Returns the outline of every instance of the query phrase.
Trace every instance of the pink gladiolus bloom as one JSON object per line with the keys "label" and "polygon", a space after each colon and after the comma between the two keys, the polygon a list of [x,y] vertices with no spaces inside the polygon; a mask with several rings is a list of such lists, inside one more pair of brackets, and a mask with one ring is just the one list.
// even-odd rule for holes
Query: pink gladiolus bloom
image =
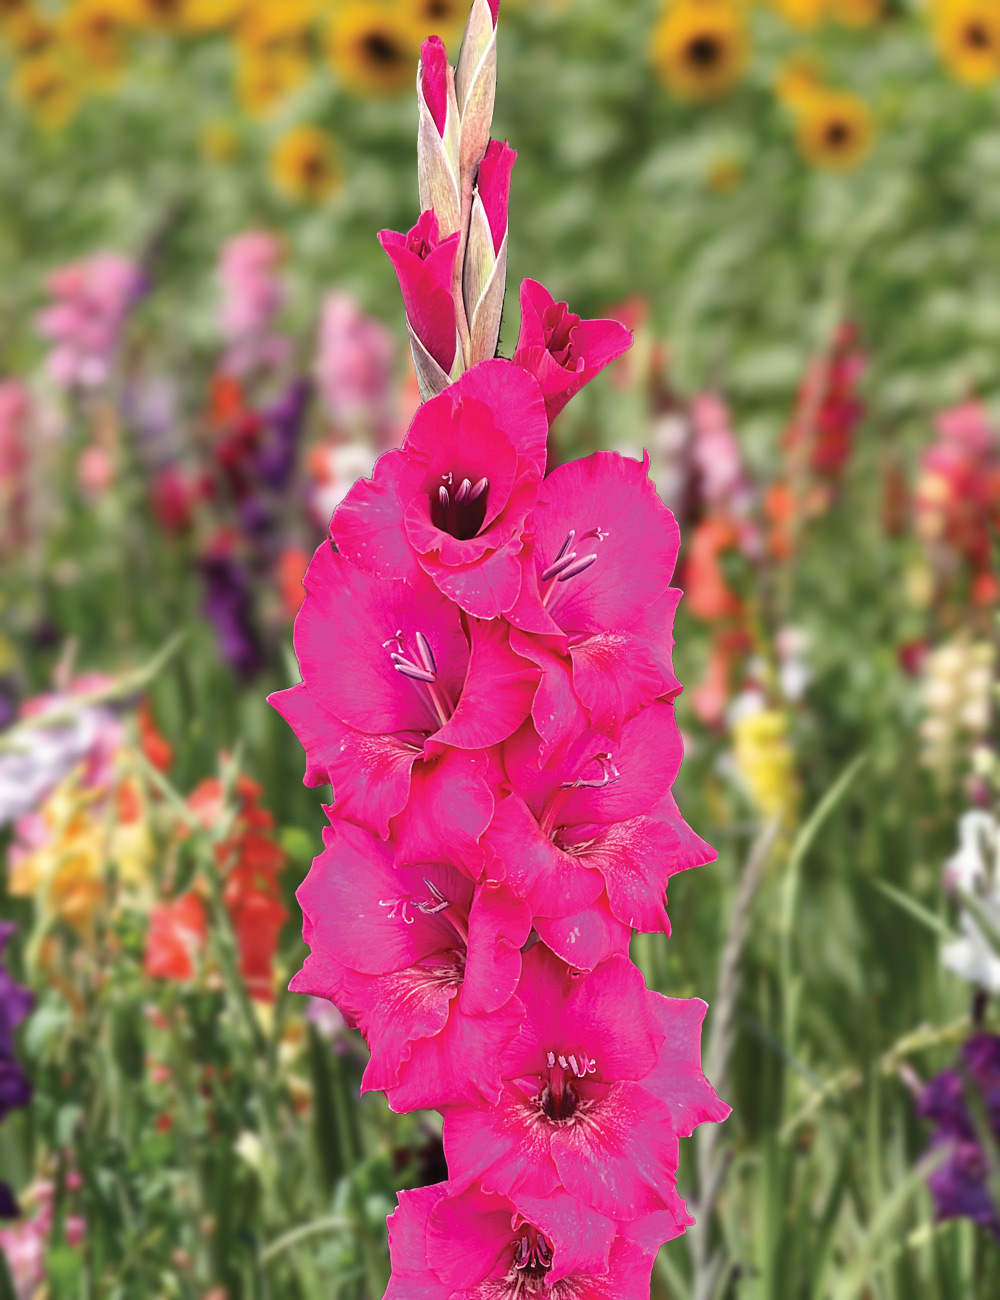
{"label": "pink gladiolus bloom", "polygon": [[[459,610],[424,577],[415,586],[373,577],[322,543],[304,579],[306,594],[295,628],[295,646],[304,682],[270,698],[298,735],[307,753],[307,784],[333,783],[336,812],[387,837],[391,820],[407,808],[407,825],[397,831],[402,837],[438,833],[448,855],[474,851],[489,818],[493,802],[485,783],[486,758],[478,752],[510,736],[526,718],[537,680],[535,668],[512,653],[504,624],[469,619],[467,633]],[[423,815],[422,797],[442,799],[429,822]]]}
{"label": "pink gladiolus bloom", "polygon": [[100,253],[85,261],[62,268],[50,276],[48,286],[54,302],[39,314],[37,324],[40,334],[54,345],[48,359],[48,367],[53,380],[62,387],[97,387],[107,382],[115,347],[128,312],[143,291],[143,279],[140,268],[130,259],[111,253]]}
{"label": "pink gladiolus bloom", "polygon": [[536,500],[544,469],[546,424],[541,393],[535,381],[508,361],[490,360],[474,367],[443,393],[424,404],[417,413],[402,447],[385,454],[378,462],[372,479],[359,482],[336,511],[330,529],[340,551],[372,574],[417,583],[423,571],[431,577],[441,592],[477,618],[493,619],[513,607],[521,587],[525,524]]}
{"label": "pink gladiolus bloom", "polygon": [[528,723],[503,748],[503,762],[512,792],[498,804],[485,840],[491,878],[504,879],[531,907],[539,936],[560,955],[577,967],[590,968],[610,954],[627,951],[632,929],[670,934],[664,894],[670,876],[713,860],[714,853],[684,822],[669,791],[680,764],[681,744],[670,704],[660,703],[649,706],[625,726],[619,744],[586,730],[550,762],[538,767],[538,736]]}
{"label": "pink gladiolus bloom", "polygon": [[703,1121],[723,1119],[728,1112],[702,1075],[697,1059],[704,1004],[696,1000],[667,999],[646,990],[640,972],[623,956],[609,958],[588,975],[568,968],[541,944],[526,953],[519,995],[527,1014],[519,1034],[502,1056],[503,1092],[495,1107],[457,1105],[444,1110],[444,1140],[452,1184],[458,1192],[477,1182],[483,1190],[508,1196],[520,1206],[522,1198],[543,1199],[561,1190],[606,1217],[626,1221],[667,1211],[681,1228],[690,1220],[675,1187],[679,1137]]}
{"label": "pink gladiolus bloom", "polygon": [[523,1015],[514,994],[521,971],[521,949],[531,929],[530,910],[503,885],[475,884],[456,867],[439,864],[394,868],[392,849],[357,827],[341,821],[324,830],[325,850],[315,861],[297,895],[304,914],[304,937],[312,950],[291,989],[329,998],[366,1035],[372,1054],[361,1086],[384,1090],[393,1109],[400,1111],[446,1104],[454,1100],[495,1102],[500,1092],[499,1061],[502,1050],[516,1034]]}
{"label": "pink gladiolus bloom", "polygon": [[560,1193],[541,1200],[519,1199],[516,1205],[506,1197],[488,1194],[476,1188],[454,1196],[446,1183],[401,1193],[399,1207],[389,1220],[393,1276],[384,1300],[578,1300],[648,1300],[653,1254],[624,1236],[614,1236],[614,1224]]}
{"label": "pink gladiolus bloom", "polygon": [[672,696],[680,689],[671,664],[673,615],[680,593],[669,586],[677,558],[679,535],[675,519],[661,502],[648,475],[648,460],[640,462],[607,451],[559,467],[543,482],[531,523],[534,538],[533,563],[529,563],[518,602],[509,616],[523,631],[542,634],[559,655],[547,655],[518,631],[511,636],[514,649],[540,663],[544,684],[534,712],[537,728],[550,747],[574,732],[574,696],[585,706],[591,727],[617,739],[624,723],[654,699]]}
{"label": "pink gladiolus bloom", "polygon": [[547,416],[552,422],[569,400],[606,366],[624,353],[632,344],[631,332],[614,320],[584,320],[569,311],[566,303],[557,303],[549,292],[538,282],[527,278],[521,285],[521,328],[513,360],[535,376],[544,391]]}
{"label": "pink gladiolus bloom", "polygon": [[424,211],[412,229],[406,235],[385,229],[379,233],[379,242],[391,261],[398,277],[408,324],[413,336],[446,375],[450,372],[455,359],[457,340],[455,306],[452,294],[454,267],[459,245],[459,233],[455,232],[442,240],[439,235],[438,220],[432,209]]}

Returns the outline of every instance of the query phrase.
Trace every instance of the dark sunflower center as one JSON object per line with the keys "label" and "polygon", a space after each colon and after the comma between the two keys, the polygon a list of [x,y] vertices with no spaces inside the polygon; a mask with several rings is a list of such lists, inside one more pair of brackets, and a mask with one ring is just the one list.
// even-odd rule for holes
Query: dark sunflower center
{"label": "dark sunflower center", "polygon": [[325,159],[319,153],[313,153],[305,156],[302,165],[302,172],[305,178],[312,182],[318,182],[326,178],[327,168]]}
{"label": "dark sunflower center", "polygon": [[835,150],[839,150],[848,146],[851,142],[853,133],[849,125],[843,121],[833,121],[828,126],[825,134],[828,145]]}
{"label": "dark sunflower center", "polygon": [[965,27],[965,41],[969,47],[978,51],[988,50],[992,48],[993,43],[992,34],[982,22],[972,21]]}
{"label": "dark sunflower center", "polygon": [[402,52],[400,46],[387,34],[383,32],[371,32],[365,38],[363,44],[364,52],[372,63],[386,67],[396,67],[402,60]]}
{"label": "dark sunflower center", "polygon": [[425,7],[426,17],[430,19],[449,19],[452,15],[453,5],[447,0],[428,0]]}
{"label": "dark sunflower center", "polygon": [[723,45],[716,36],[705,33],[692,39],[687,46],[688,58],[692,65],[705,70],[714,68],[721,60],[723,52]]}

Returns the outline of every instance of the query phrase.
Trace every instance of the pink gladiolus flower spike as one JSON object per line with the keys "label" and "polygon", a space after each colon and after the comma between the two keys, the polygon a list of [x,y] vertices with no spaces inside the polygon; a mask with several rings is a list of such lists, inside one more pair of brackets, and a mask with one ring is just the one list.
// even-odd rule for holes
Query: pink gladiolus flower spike
{"label": "pink gladiolus flower spike", "polygon": [[624,1236],[613,1237],[614,1224],[560,1193],[541,1200],[519,1199],[518,1203],[476,1189],[450,1196],[447,1183],[400,1193],[400,1206],[389,1220],[393,1276],[384,1300],[556,1300],[647,1300],[654,1254]]}
{"label": "pink gladiolus flower spike", "polygon": [[544,470],[546,426],[541,392],[532,378],[508,362],[496,360],[482,362],[418,410],[403,446],[380,457],[372,479],[358,482],[335,513],[330,531],[340,551],[371,574],[415,583],[426,572],[442,593],[475,617],[493,619],[513,607],[521,587],[526,520],[535,503]]}
{"label": "pink gladiolus flower spike", "polygon": [[569,310],[566,303],[557,303],[542,284],[527,278],[521,285],[521,328],[513,360],[535,376],[543,390],[547,415],[551,423],[571,398],[607,365],[628,350],[632,343],[632,333],[618,322],[610,320],[583,320]]}
{"label": "pink gladiolus flower spike", "polygon": [[394,868],[392,849],[357,827],[341,822],[324,830],[325,850],[315,861],[297,895],[304,913],[304,937],[312,949],[301,972],[292,980],[292,990],[329,998],[366,1035],[372,1054],[363,1081],[363,1090],[382,1089],[397,1112],[460,1101],[493,1103],[500,1094],[500,1053],[516,1033],[524,1013],[514,995],[521,969],[521,949],[531,929],[530,910],[503,885],[475,884],[455,867],[439,864]]}
{"label": "pink gladiolus flower spike", "polygon": [[459,610],[423,576],[415,586],[376,579],[322,543],[305,575],[306,596],[295,625],[294,644],[303,677],[302,684],[269,697],[297,734],[307,753],[307,784],[334,784],[334,810],[386,838],[393,820],[406,812],[393,831],[401,854],[444,852],[444,860],[459,863],[474,860],[493,805],[484,777],[488,761],[482,751],[510,735],[526,717],[538,675],[532,665],[512,654],[504,624],[469,619],[467,632]]}
{"label": "pink gladiolus flower spike", "polygon": [[600,1214],[625,1222],[668,1211],[680,1229],[690,1221],[675,1186],[679,1138],[704,1121],[724,1119],[729,1109],[719,1101],[697,1063],[703,1002],[666,999],[645,989],[641,974],[624,956],[612,957],[587,975],[570,969],[540,944],[525,954],[519,994],[526,1014],[520,1033],[501,1057],[503,1091],[496,1106],[453,1106],[445,1109],[444,1138],[452,1187],[459,1192],[475,1184],[522,1204],[522,1198],[541,1200],[561,1190]]}

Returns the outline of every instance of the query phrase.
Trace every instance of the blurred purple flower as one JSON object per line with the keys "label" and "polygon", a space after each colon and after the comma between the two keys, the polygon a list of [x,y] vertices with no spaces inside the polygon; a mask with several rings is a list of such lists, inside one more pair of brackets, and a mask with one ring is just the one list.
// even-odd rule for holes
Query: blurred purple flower
{"label": "blurred purple flower", "polygon": [[249,576],[244,566],[232,556],[225,554],[211,554],[202,558],[200,566],[205,585],[203,614],[215,627],[220,655],[242,678],[253,677],[263,665],[263,654],[253,615],[253,594]]}
{"label": "blurred purple flower", "polygon": [[291,383],[263,414],[261,435],[253,456],[256,474],[261,483],[276,491],[284,490],[294,474],[311,393],[310,381],[300,378]]}
{"label": "blurred purple flower", "polygon": [[[31,1086],[14,1054],[14,1031],[29,1013],[33,1005],[33,995],[15,982],[2,963],[3,950],[15,927],[11,924],[0,922],[0,1122],[10,1111],[27,1105],[31,1095]],[[0,1180],[0,1217],[12,1217],[18,1213],[12,1190]]]}
{"label": "blurred purple flower", "polygon": [[[1000,1239],[1000,1215],[990,1187],[991,1153],[985,1150],[973,1116],[975,1110],[979,1110],[994,1139],[1000,1143],[1000,1036],[978,1032],[963,1045],[957,1065],[941,1072],[926,1084],[918,1100],[918,1113],[934,1125],[930,1150],[944,1152],[943,1162],[928,1178],[928,1186],[935,1203],[936,1217],[941,1220],[959,1217],[969,1218]],[[974,1099],[974,1108],[970,1109],[970,1097]]]}

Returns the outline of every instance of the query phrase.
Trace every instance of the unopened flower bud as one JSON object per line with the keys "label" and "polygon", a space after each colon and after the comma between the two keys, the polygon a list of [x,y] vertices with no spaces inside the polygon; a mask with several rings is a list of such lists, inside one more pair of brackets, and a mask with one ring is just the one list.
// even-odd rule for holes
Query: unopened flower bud
{"label": "unopened flower bud", "polygon": [[494,356],[498,340],[506,284],[508,210],[511,175],[516,153],[508,144],[491,140],[480,166],[473,200],[463,276],[463,292],[471,339],[470,366]]}

